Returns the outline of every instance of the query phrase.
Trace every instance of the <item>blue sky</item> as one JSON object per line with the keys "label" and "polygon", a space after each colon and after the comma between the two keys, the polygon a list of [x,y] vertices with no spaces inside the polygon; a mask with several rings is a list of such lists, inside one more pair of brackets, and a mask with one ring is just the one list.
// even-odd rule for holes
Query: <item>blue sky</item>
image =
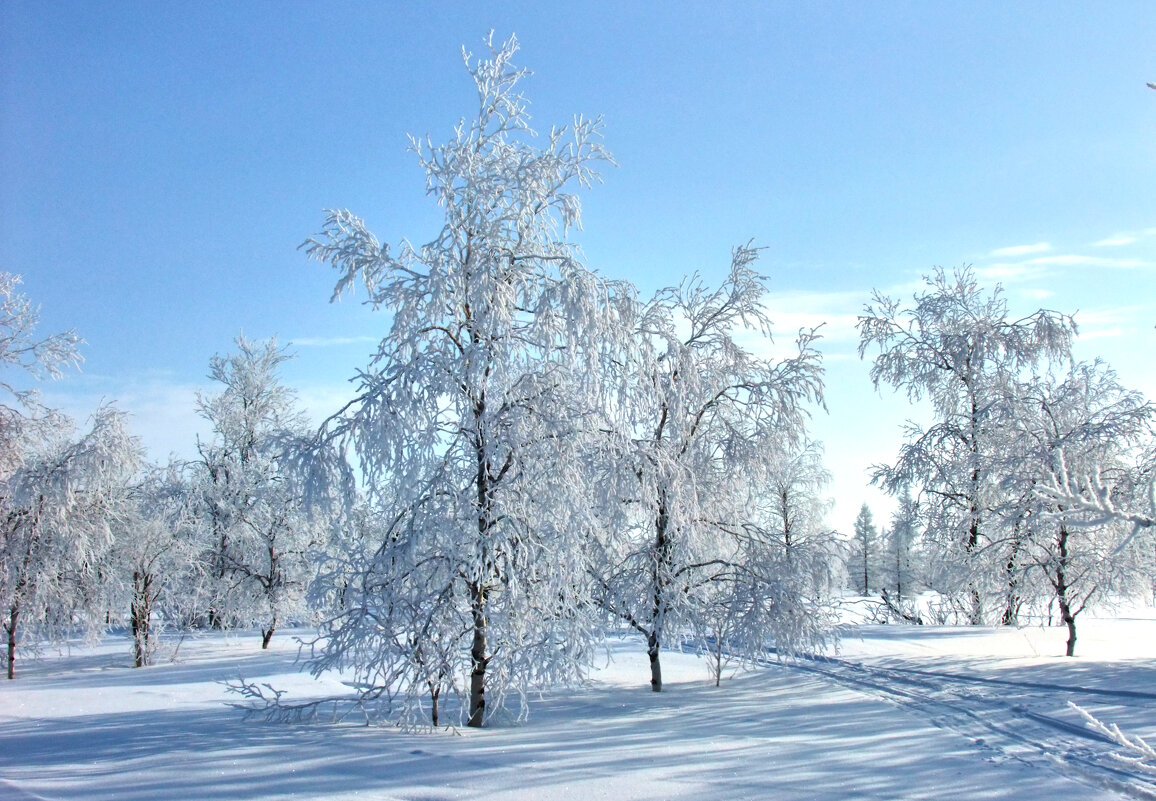
{"label": "blue sky", "polygon": [[854,320],[873,288],[908,296],[931,267],[973,264],[987,283],[1003,282],[1013,311],[1029,313],[1042,305],[1077,314],[1083,333],[1076,355],[1107,357],[1126,383],[1156,398],[1156,91],[1156,7],[1149,3],[513,3],[36,3],[8,0],[0,7],[0,268],[24,275],[26,293],[42,306],[43,331],[76,328],[86,340],[84,371],[44,388],[49,399],[82,417],[101,397],[120,399],[155,456],[189,452],[198,426],[191,404],[213,353],[227,353],[237,333],[292,341],[298,357],[285,372],[315,416],[335,408],[387,322],[350,299],[329,305],[333,276],[296,250],[330,207],[347,207],[366,219],[382,240],[426,241],[439,223],[404,135],[427,133],[442,141],[473,102],[459,47],[479,50],[487,30],[519,36],[534,118],[543,130],[578,113],[605,116],[606,144],[620,164],[583,197],[585,229],[578,236],[591,266],[650,291],[697,270],[710,281],[725,273],[731,247],[752,238],[762,246],[781,343],[801,324],[825,321],[830,413],[818,413],[815,428],[836,474],[834,523],[846,530],[864,499],[884,518],[888,503],[865,487],[865,466],[893,456],[901,420],[918,412],[888,391],[876,395],[855,352]]}

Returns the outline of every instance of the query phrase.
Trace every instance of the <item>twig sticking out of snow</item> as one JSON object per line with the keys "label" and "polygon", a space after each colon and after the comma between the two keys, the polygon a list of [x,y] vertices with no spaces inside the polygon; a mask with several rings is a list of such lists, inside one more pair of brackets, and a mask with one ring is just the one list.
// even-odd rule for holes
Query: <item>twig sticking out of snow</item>
{"label": "twig sticking out of snow", "polygon": [[1156,777],[1156,750],[1138,735],[1128,736],[1115,724],[1106,724],[1073,702],[1069,702],[1069,706],[1081,715],[1088,727],[1111,740],[1122,748],[1124,753],[1114,752],[1110,755],[1117,761],[1136,773]]}
{"label": "twig sticking out of snow", "polygon": [[351,714],[358,713],[365,719],[365,725],[370,725],[371,717],[360,697],[331,697],[295,703],[282,700],[285,690],[279,690],[267,683],[254,683],[240,678],[235,682],[226,682],[225,687],[231,693],[240,695],[246,700],[229,705],[241,710],[248,716],[257,716],[272,722],[297,724],[325,722],[324,714],[330,724],[344,722]]}

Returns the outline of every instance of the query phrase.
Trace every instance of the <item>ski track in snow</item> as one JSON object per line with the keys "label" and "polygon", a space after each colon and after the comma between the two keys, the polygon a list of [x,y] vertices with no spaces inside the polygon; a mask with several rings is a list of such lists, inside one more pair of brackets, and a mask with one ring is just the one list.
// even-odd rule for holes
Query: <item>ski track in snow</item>
{"label": "ski track in snow", "polygon": [[[1156,799],[1156,777],[1133,771],[1112,756],[1120,746],[1086,726],[1066,705],[1069,700],[1087,709],[1091,703],[1110,702],[1118,707],[1150,708],[1156,700],[1156,693],[1122,689],[1103,689],[1053,683],[998,679],[916,667],[870,664],[837,657],[814,656],[783,664],[787,668],[813,674],[924,714],[935,727],[958,732],[989,753],[991,761],[1014,760],[1039,767],[1058,769],[1070,778],[1134,798]],[[1058,707],[1070,715],[1070,720],[1038,710]]]}

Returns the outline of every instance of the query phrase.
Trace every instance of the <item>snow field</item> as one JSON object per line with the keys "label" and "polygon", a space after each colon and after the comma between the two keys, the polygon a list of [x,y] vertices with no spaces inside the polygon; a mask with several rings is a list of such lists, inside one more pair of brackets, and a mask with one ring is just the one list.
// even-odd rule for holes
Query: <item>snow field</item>
{"label": "snow field", "polygon": [[177,662],[133,670],[128,640],[119,638],[26,663],[22,676],[0,686],[0,799],[213,801],[217,799],[583,799],[1025,799],[1145,797],[1146,786],[1096,765],[1108,745],[1084,733],[1068,699],[1142,736],[1156,732],[1156,621],[1141,618],[1088,621],[1082,642],[1089,657],[1063,659],[1061,629],[1020,630],[866,626],[851,630],[834,658],[761,668],[711,684],[704,662],[691,654],[666,653],[667,692],[652,694],[644,649],[635,639],[613,640],[589,687],[547,692],[523,725],[417,734],[353,723],[294,725],[250,720],[226,703],[236,700],[221,683],[238,677],[268,682],[296,697],[332,695],[346,690],[334,677],[318,681],[296,672],[293,636],[278,634],[270,651],[261,653],[256,636],[209,636],[184,642]]}

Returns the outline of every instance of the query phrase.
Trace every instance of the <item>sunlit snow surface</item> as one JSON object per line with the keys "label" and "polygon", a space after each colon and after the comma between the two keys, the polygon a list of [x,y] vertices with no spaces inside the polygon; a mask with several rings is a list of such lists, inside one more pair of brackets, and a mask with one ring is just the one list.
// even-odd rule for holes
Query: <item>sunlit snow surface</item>
{"label": "sunlit snow surface", "polygon": [[293,634],[279,635],[270,651],[261,654],[256,636],[209,636],[183,642],[177,662],[133,670],[126,639],[23,661],[17,681],[0,683],[0,799],[93,799],[193,801],[224,799],[739,799],[1028,799],[1145,797],[1156,788],[1122,770],[1106,755],[1114,748],[1085,729],[1069,700],[1137,735],[1156,735],[1156,624],[1149,609],[1118,618],[1082,621],[1077,659],[1063,658],[1064,630],[872,626],[852,627],[833,658],[770,666],[713,684],[702,661],[690,654],[665,654],[666,692],[653,694],[642,644],[630,638],[610,642],[610,663],[596,671],[590,686],[575,692],[553,691],[533,704],[531,718],[522,725],[416,734],[352,723],[295,725],[248,720],[225,703],[234,699],[220,682],[242,675],[302,694],[329,695],[346,689],[334,679],[319,682],[295,672]]}

